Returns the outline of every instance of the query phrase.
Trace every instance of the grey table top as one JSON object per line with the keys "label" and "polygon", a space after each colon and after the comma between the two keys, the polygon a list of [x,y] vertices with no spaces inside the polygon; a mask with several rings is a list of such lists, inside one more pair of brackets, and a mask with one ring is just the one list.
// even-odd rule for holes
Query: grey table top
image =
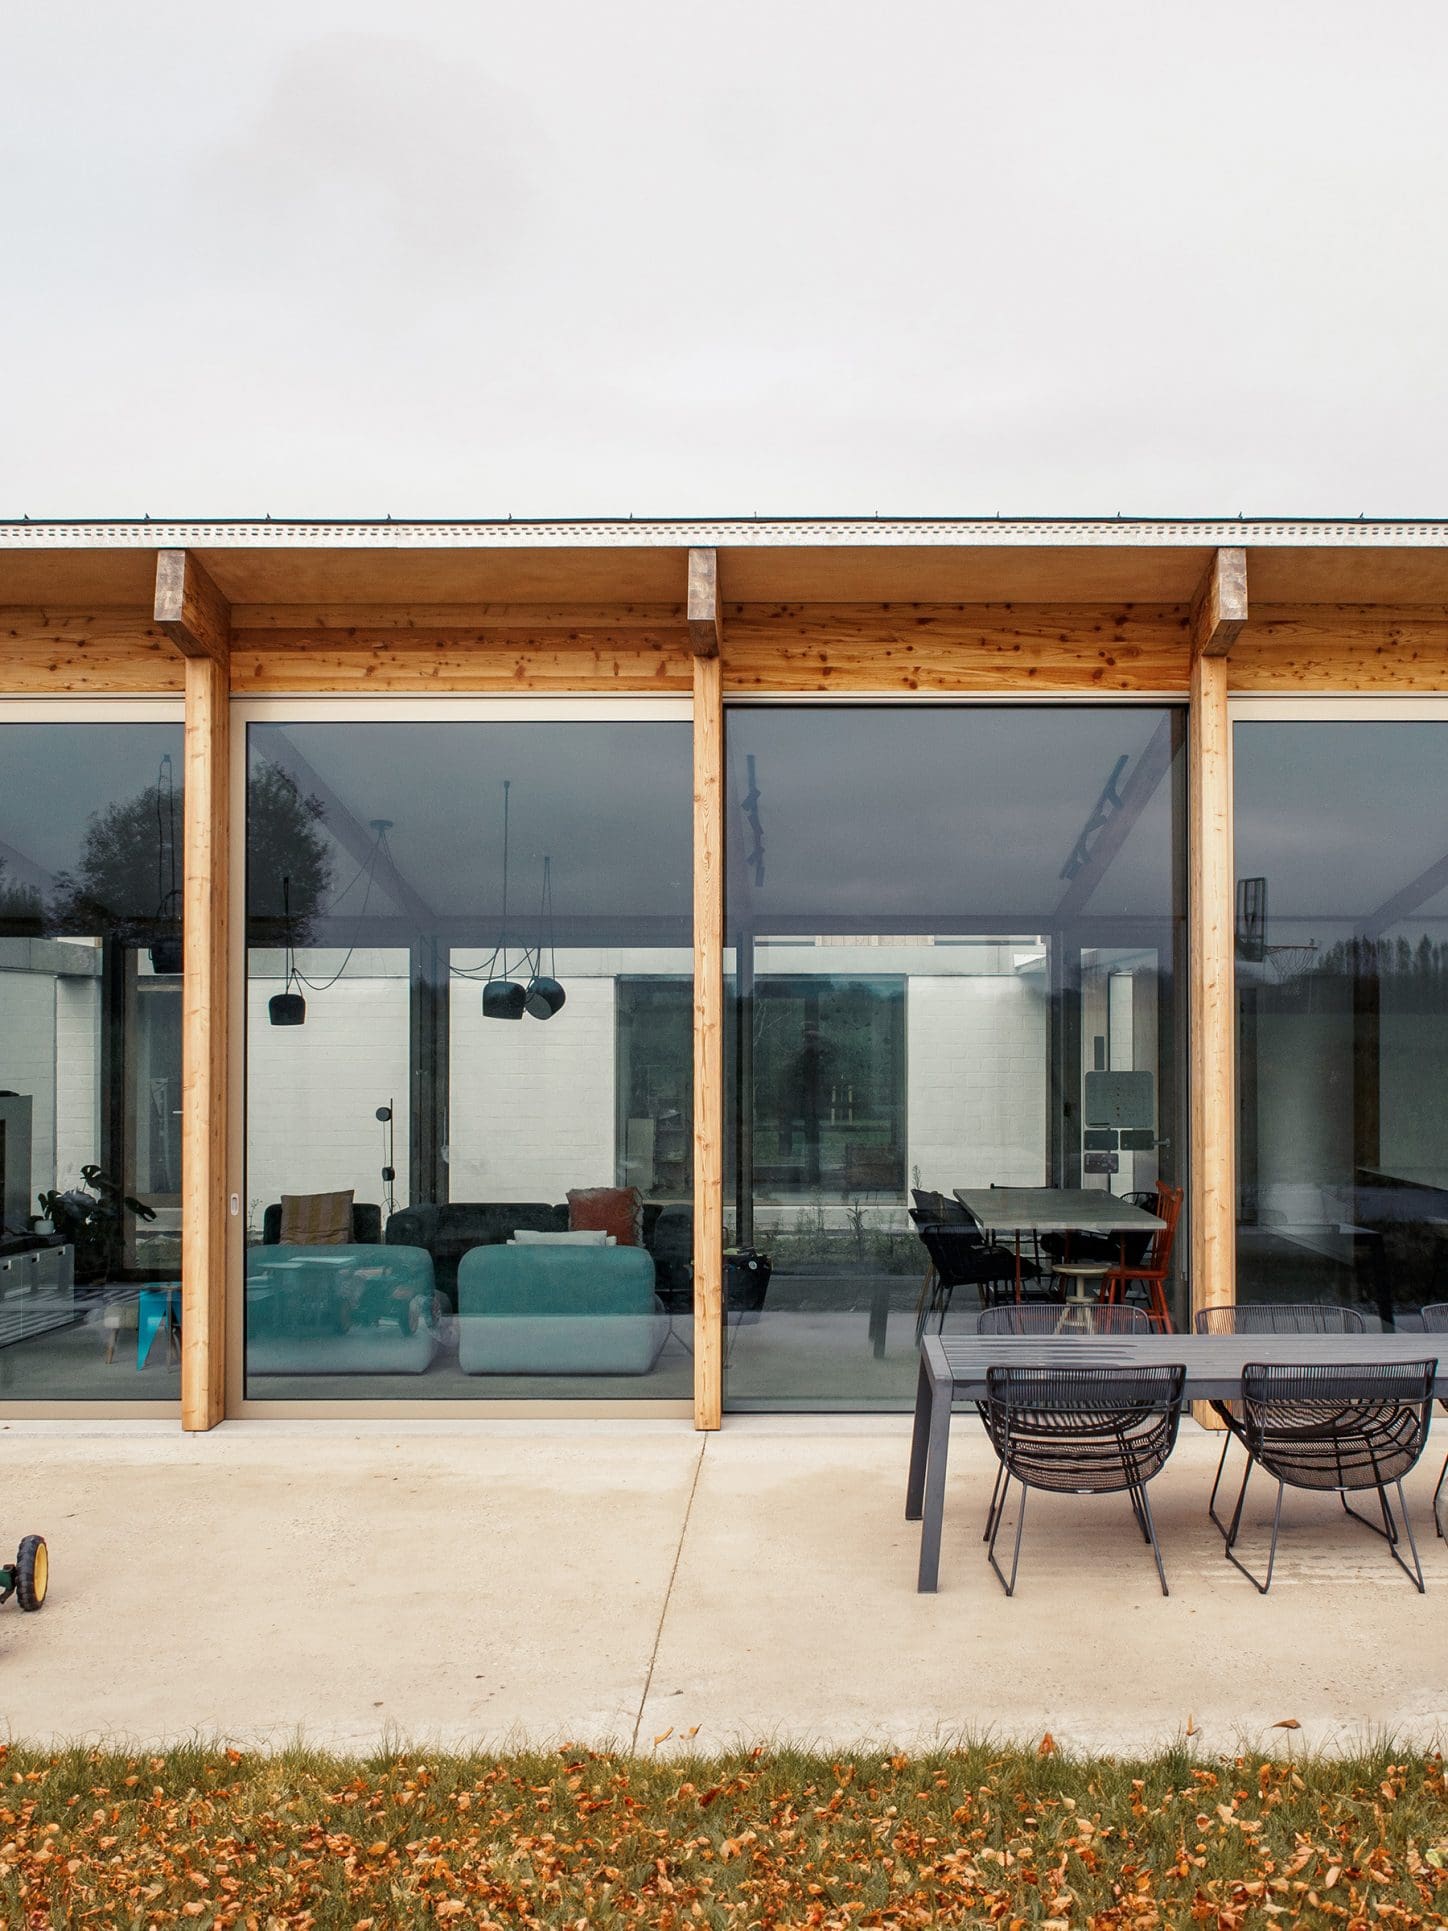
{"label": "grey table top", "polygon": [[[1186,1368],[1185,1396],[1192,1400],[1228,1400],[1240,1396],[1243,1367],[1248,1363],[1360,1366],[1367,1363],[1438,1359],[1443,1337],[1395,1332],[1348,1335],[1232,1335],[1158,1334],[1112,1337],[1062,1335],[1058,1337],[965,1335],[927,1338],[922,1345],[926,1366],[935,1382],[951,1381],[955,1397],[983,1400],[988,1367],[999,1365],[1131,1367],[1183,1363]],[[1442,1397],[1448,1397],[1448,1359],[1441,1360],[1434,1389]]]}
{"label": "grey table top", "polygon": [[1164,1225],[1160,1218],[1101,1189],[995,1187],[954,1189],[956,1199],[988,1229],[1045,1232],[1116,1232],[1151,1231]]}

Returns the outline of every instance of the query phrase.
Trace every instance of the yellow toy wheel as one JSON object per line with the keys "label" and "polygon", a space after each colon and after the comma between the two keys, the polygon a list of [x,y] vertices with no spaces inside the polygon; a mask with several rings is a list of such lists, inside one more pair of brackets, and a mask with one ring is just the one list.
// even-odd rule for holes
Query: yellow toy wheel
{"label": "yellow toy wheel", "polygon": [[22,1610],[32,1612],[42,1608],[48,1589],[48,1551],[44,1538],[38,1535],[27,1535],[20,1543],[15,1564],[15,1588],[17,1601]]}

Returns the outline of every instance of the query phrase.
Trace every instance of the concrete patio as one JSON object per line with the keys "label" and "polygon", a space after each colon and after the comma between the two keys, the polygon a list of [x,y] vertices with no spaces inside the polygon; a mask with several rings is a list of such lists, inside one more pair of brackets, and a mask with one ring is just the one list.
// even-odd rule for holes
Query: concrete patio
{"label": "concrete patio", "polygon": [[903,1521],[907,1418],[756,1418],[702,1438],[678,1422],[232,1423],[197,1438],[154,1423],[12,1423],[2,1428],[6,1544],[37,1528],[51,1543],[52,1598],[39,1616],[0,1615],[0,1715],[15,1738],[224,1739],[365,1749],[388,1737],[459,1747],[528,1741],[714,1750],[746,1740],[914,1745],[982,1732],[1117,1752],[1152,1749],[1190,1729],[1203,1752],[1254,1742],[1339,1748],[1383,1731],[1428,1744],[1448,1730],[1448,1550],[1434,1537],[1429,1503],[1442,1452],[1436,1440],[1409,1488],[1430,1590],[1419,1598],[1375,1537],[1345,1519],[1335,1501],[1290,1496],[1277,1579],[1266,1600],[1226,1563],[1204,1508],[1220,1441],[1189,1424],[1153,1497],[1173,1594],[1164,1601],[1124,1500],[1032,1501],[1017,1599],[1004,1600],[978,1541],[993,1465],[977,1424],[956,1420],[939,1595],[915,1595],[918,1528]]}

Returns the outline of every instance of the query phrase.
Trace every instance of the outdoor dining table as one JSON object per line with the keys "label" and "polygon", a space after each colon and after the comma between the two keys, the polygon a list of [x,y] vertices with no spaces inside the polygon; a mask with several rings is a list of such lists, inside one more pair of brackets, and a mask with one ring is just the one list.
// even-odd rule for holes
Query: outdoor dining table
{"label": "outdoor dining table", "polygon": [[1103,1189],[1039,1187],[995,1187],[991,1188],[955,1188],[955,1198],[983,1227],[996,1232],[1011,1230],[1014,1235],[1016,1299],[1021,1297],[1021,1232],[1117,1234],[1150,1233],[1165,1225],[1157,1216]]}
{"label": "outdoor dining table", "polygon": [[[1249,1363],[1351,1367],[1370,1362],[1420,1361],[1434,1358],[1436,1336],[1392,1332],[1343,1335],[1301,1334],[1196,1335],[1148,1333],[1112,1337],[962,1335],[928,1337],[922,1342],[905,1510],[906,1521],[922,1521],[917,1591],[930,1593],[937,1589],[951,1411],[954,1400],[984,1401],[991,1366],[1136,1368],[1153,1365],[1186,1365],[1185,1400],[1223,1402],[1240,1399],[1244,1367]],[[1448,1363],[1439,1365],[1434,1389],[1440,1400],[1448,1396]]]}

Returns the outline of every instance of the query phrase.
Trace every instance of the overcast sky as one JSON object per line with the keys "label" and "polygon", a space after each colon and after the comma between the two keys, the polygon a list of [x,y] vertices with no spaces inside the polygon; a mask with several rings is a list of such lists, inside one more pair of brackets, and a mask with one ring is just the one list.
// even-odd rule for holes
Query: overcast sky
{"label": "overcast sky", "polygon": [[1446,7],[1433,2],[975,0],[648,0],[410,0],[201,0],[0,0],[0,516],[443,516],[641,514],[1448,514]]}

